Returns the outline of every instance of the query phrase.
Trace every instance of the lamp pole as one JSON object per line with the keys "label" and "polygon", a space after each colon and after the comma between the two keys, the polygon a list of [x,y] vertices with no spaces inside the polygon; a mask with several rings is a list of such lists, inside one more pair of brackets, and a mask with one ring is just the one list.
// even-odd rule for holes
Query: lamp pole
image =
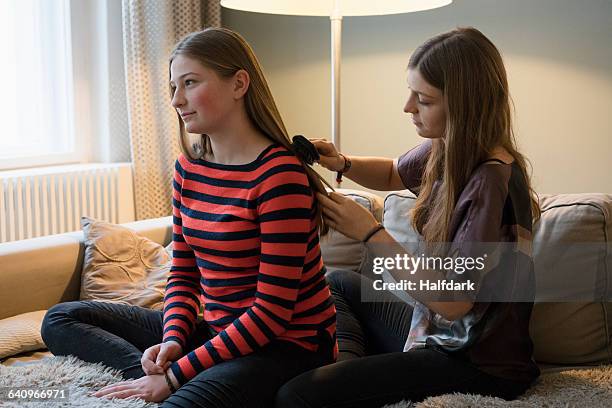
{"label": "lamp pole", "polygon": [[[332,141],[338,151],[341,149],[340,136],[340,93],[341,49],[342,15],[339,8],[339,0],[334,0],[334,4],[332,12],[330,16],[331,24],[331,106],[331,121]],[[340,188],[340,183],[336,182],[336,187]]]}

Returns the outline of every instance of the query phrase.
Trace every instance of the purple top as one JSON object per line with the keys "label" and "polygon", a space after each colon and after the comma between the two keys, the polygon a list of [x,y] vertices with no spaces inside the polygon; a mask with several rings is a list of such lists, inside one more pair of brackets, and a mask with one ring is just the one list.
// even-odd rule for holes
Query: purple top
{"label": "purple top", "polygon": [[[454,354],[458,353],[480,369],[492,375],[516,381],[532,382],[539,374],[539,370],[532,357],[533,344],[529,335],[529,323],[533,305],[533,296],[530,301],[512,302],[495,302],[479,301],[477,297],[473,307],[463,318],[450,322],[417,302],[413,311],[411,327],[404,350],[422,347],[437,347]],[[461,243],[512,243],[515,247],[512,256],[501,260],[490,257],[485,269],[486,276],[504,275],[505,281],[514,282],[521,278],[530,288],[534,286],[531,246],[532,217],[529,191],[521,169],[515,162],[508,164],[498,161],[487,161],[476,167],[459,197],[451,218],[450,226],[452,247],[462,248]],[[417,195],[419,191],[425,166],[431,150],[431,139],[400,156],[398,163],[398,172],[405,186]],[[488,287],[489,292],[498,291],[499,287]]]}

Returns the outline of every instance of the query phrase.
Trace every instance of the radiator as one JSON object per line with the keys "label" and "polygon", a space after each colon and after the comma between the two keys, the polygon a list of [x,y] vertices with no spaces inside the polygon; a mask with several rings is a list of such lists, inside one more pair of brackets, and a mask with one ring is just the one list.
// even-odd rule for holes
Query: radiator
{"label": "radiator", "polygon": [[5,242],[47,235],[80,230],[80,216],[86,216],[114,223],[134,221],[134,205],[131,163],[111,163],[61,166],[37,169],[18,170],[0,173],[0,242]]}

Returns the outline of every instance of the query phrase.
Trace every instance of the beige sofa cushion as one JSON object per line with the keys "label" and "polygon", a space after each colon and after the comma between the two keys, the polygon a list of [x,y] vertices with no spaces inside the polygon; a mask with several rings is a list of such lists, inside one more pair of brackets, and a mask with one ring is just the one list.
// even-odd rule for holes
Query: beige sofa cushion
{"label": "beige sofa cushion", "polygon": [[0,359],[29,351],[46,348],[40,333],[41,326],[46,310],[42,310],[23,314],[0,320]]}
{"label": "beige sofa cushion", "polygon": [[[355,271],[359,271],[366,259],[366,253],[364,243],[349,238],[335,230],[330,228],[329,233],[321,238],[320,242],[323,261],[328,271],[336,269],[345,269]],[[374,215],[377,220],[381,221],[383,198],[374,194],[360,190],[342,189],[337,189],[336,191],[343,194],[359,203],[370,211]]]}
{"label": "beige sofa cushion", "polygon": [[[562,195],[546,195],[541,197],[542,218],[535,226],[534,247],[537,293],[542,293],[542,287],[556,284],[576,286],[569,281],[579,276],[582,281],[593,282],[603,295],[603,299],[611,299],[611,282],[612,254],[610,248],[612,233],[612,194],[566,194]],[[543,363],[564,364],[598,364],[612,361],[612,303],[587,301],[581,302],[544,302],[541,295],[534,307],[530,327],[531,336],[534,341],[536,360]],[[575,243],[567,247],[569,255],[558,250],[549,251],[551,245],[562,248],[562,243]],[[578,244],[581,248],[579,257],[572,254]]]}
{"label": "beige sofa cushion", "polygon": [[171,259],[169,252],[162,246],[146,238],[138,236],[134,231],[126,227],[83,217],[81,221],[85,240],[85,252],[81,284],[80,299],[108,301],[139,306],[161,310],[163,306],[163,294],[170,267]]}

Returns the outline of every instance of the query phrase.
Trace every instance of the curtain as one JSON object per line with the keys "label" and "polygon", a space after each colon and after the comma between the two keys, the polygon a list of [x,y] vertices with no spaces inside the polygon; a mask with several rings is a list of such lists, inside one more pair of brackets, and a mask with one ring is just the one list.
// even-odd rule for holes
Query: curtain
{"label": "curtain", "polygon": [[136,220],[171,215],[172,178],[175,160],[179,154],[178,139],[179,128],[176,115],[170,104],[168,57],[177,41],[190,32],[197,31],[209,26],[221,26],[221,13],[219,0],[123,0],[123,34],[127,103],[132,161],[133,165]]}

